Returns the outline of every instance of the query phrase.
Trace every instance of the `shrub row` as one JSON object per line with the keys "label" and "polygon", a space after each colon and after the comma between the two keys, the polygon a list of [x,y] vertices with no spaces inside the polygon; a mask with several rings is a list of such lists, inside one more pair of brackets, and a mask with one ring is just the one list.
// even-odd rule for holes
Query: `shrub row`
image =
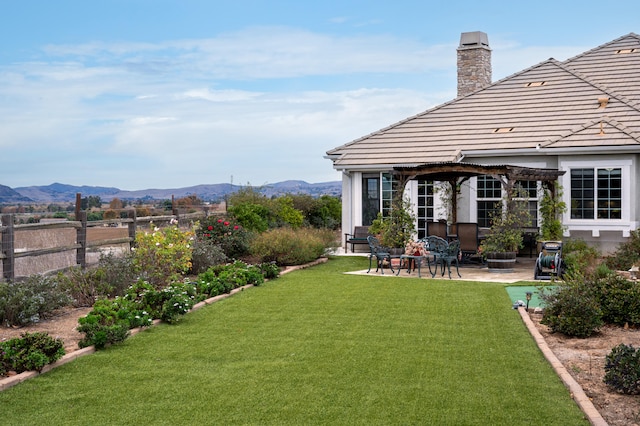
{"label": "shrub row", "polygon": [[555,332],[561,332],[570,336],[581,337],[588,337],[597,331],[603,324],[628,325],[640,325],[640,284],[626,279],[605,269],[600,268],[597,272],[586,278],[577,273],[565,277],[565,283],[557,286],[554,290],[542,290],[540,294],[546,306],[541,323],[548,325]]}
{"label": "shrub row", "polygon": [[279,269],[274,263],[256,266],[247,264],[241,261],[237,261],[231,264],[215,266],[198,275],[197,280],[185,280],[181,282],[175,282],[163,288],[157,288],[147,281],[140,280],[130,287],[126,293],[113,299],[100,299],[94,305],[92,310],[86,317],[80,318],[78,330],[85,335],[78,345],[82,347],[93,345],[98,349],[124,340],[128,337],[130,328],[149,326],[154,319],[160,319],[168,323],[175,323],[192,308],[195,303],[220,294],[228,293],[232,290],[249,284],[260,285],[264,282],[265,277],[274,278],[278,276]]}
{"label": "shrub row", "polygon": [[6,375],[8,371],[14,371],[17,373],[34,370],[40,372],[47,364],[51,364],[59,359],[65,354],[63,341],[60,339],[55,339],[51,337],[46,333],[40,332],[34,333],[24,333],[18,338],[13,338],[4,342],[0,342],[0,376]]}

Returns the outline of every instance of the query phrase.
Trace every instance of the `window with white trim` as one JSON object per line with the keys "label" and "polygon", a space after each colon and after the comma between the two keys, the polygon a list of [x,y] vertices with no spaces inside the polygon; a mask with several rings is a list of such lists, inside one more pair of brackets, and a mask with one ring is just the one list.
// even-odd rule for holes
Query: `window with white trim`
{"label": "window with white trim", "polygon": [[501,182],[491,176],[485,175],[481,175],[477,177],[477,222],[479,227],[490,227],[493,213],[499,211],[502,207],[501,201],[502,197],[502,187]]}
{"label": "window with white trim", "polygon": [[417,187],[417,226],[418,238],[423,238],[427,236],[427,222],[434,220],[434,185],[432,181],[418,180]]}
{"label": "window with white trim", "polygon": [[571,219],[622,219],[622,168],[575,168],[570,170],[571,200]]}

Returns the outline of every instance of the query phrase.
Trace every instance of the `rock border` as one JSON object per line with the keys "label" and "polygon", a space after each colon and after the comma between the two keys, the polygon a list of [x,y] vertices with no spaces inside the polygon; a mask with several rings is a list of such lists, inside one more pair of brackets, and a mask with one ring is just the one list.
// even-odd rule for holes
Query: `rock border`
{"label": "rock border", "polygon": [[542,353],[556,373],[570,392],[571,396],[585,415],[591,424],[595,426],[607,426],[608,424],[597,410],[578,382],[573,378],[549,347],[544,339],[531,319],[525,307],[520,306],[518,311],[525,325]]}

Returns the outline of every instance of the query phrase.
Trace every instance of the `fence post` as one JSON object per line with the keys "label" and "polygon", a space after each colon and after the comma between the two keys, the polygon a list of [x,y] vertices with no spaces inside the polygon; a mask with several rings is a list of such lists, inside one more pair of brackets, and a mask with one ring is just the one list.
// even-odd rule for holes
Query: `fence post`
{"label": "fence post", "polygon": [[15,266],[14,259],[15,261],[14,248],[14,223],[13,215],[6,214],[1,216],[1,223],[4,228],[2,231],[2,253],[4,254],[3,263],[3,278],[7,280],[13,280],[15,277]]}
{"label": "fence post", "polygon": [[87,236],[87,211],[77,211],[76,214],[76,220],[81,222],[81,227],[77,229],[77,242],[80,246],[77,250],[76,259],[76,263],[81,266],[82,269],[86,268],[86,258]]}
{"label": "fence post", "polygon": [[134,247],[135,243],[136,234],[137,226],[137,213],[135,209],[128,211],[128,217],[133,221],[128,223],[128,235],[131,240],[130,243],[130,250]]}

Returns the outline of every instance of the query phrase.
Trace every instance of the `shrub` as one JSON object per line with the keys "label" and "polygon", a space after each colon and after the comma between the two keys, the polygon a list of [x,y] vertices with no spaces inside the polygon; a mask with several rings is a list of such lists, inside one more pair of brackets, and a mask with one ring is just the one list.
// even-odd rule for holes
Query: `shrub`
{"label": "shrub", "polygon": [[101,349],[108,345],[123,341],[129,336],[130,323],[128,318],[131,314],[131,310],[121,304],[119,298],[115,300],[99,299],[94,305],[92,311],[84,317],[78,319],[79,324],[78,331],[85,334],[78,344],[81,348],[93,345],[98,349]]}
{"label": "shrub", "polygon": [[18,373],[26,371],[41,371],[45,365],[55,362],[65,354],[63,339],[54,339],[46,333],[40,332],[34,333],[23,333],[20,338],[14,338],[0,344],[0,352],[2,359],[0,370],[12,370]]}
{"label": "shrub", "polygon": [[266,231],[269,227],[270,212],[268,208],[260,204],[242,203],[241,204],[230,207],[228,211],[237,219],[239,223],[248,230],[254,232],[258,232],[258,233]]}
{"label": "shrub", "polygon": [[631,345],[620,344],[612,349],[605,359],[605,371],[604,382],[615,390],[622,393],[635,395],[640,393],[640,349],[637,350]]}
{"label": "shrub", "polygon": [[123,255],[117,256],[113,253],[101,254],[98,263],[98,269],[104,272],[104,280],[111,285],[110,293],[104,296],[111,297],[120,296],[124,294],[129,287],[137,280],[137,274],[133,255],[130,251]]}
{"label": "shrub", "polygon": [[584,277],[591,275],[601,262],[600,260],[601,255],[597,249],[588,245],[585,241],[578,239],[571,239],[563,242],[562,253],[563,262],[565,266],[565,273],[569,275],[569,276],[577,274]]}
{"label": "shrub", "polygon": [[197,289],[195,284],[188,282],[177,282],[159,290],[154,288],[150,283],[141,280],[132,286],[123,299],[130,303],[128,310],[148,314],[151,318],[160,319],[169,323],[174,323],[192,307],[196,300]]}
{"label": "shrub", "polygon": [[199,238],[194,241],[192,256],[192,273],[199,274],[205,271],[212,266],[223,264],[228,260],[222,248],[214,241],[209,239],[203,239]]}
{"label": "shrub", "polygon": [[598,277],[592,285],[597,293],[602,311],[604,323],[620,325],[631,324],[636,325],[640,324],[640,284],[633,282],[615,274],[610,273],[602,277]]}
{"label": "shrub", "polygon": [[249,248],[250,235],[248,231],[231,218],[222,218],[210,216],[200,222],[200,225],[196,233],[198,239],[207,241],[213,244],[220,246],[224,253],[229,258],[237,258],[247,253]]}
{"label": "shrub", "polygon": [[295,230],[287,228],[279,228],[262,233],[253,240],[251,247],[251,253],[261,259],[261,262],[275,262],[279,265],[297,265],[306,263],[314,260],[322,256],[329,245],[328,241],[333,239],[333,234],[329,231],[316,230],[309,228],[302,228]]}
{"label": "shrub", "polygon": [[41,275],[33,275],[21,282],[0,282],[0,324],[11,325],[24,325],[37,322],[55,310],[70,304],[73,300],[60,287],[57,280],[53,277]]}
{"label": "shrub", "polygon": [[257,266],[260,268],[260,269],[265,279],[274,279],[278,277],[280,272],[280,268],[278,266],[275,262],[264,262]]}
{"label": "shrub", "polygon": [[141,232],[136,234],[136,244],[134,250],[134,263],[139,273],[154,286],[159,288],[167,285],[171,282],[180,280],[182,276],[191,270],[192,243],[193,231],[181,231],[176,224],[161,229],[155,227],[151,233]]}
{"label": "shrub", "polygon": [[552,290],[542,290],[539,295],[546,305],[541,323],[549,326],[552,332],[560,332],[570,336],[583,338],[592,335],[603,325],[602,312],[600,305],[600,301],[589,286],[580,281],[568,281]]}
{"label": "shrub", "polygon": [[605,262],[610,269],[617,270],[628,270],[635,264],[640,263],[640,229],[632,231],[629,239],[625,242],[621,244],[613,254],[605,258]]}
{"label": "shrub", "polygon": [[75,306],[92,306],[98,298],[103,297],[112,298],[116,296],[123,295],[128,287],[135,281],[136,273],[133,263],[133,258],[131,254],[118,257],[110,253],[106,255],[101,255],[97,267],[88,269],[73,268],[66,273],[59,273],[57,278],[60,284],[61,288],[67,291],[75,301]]}

